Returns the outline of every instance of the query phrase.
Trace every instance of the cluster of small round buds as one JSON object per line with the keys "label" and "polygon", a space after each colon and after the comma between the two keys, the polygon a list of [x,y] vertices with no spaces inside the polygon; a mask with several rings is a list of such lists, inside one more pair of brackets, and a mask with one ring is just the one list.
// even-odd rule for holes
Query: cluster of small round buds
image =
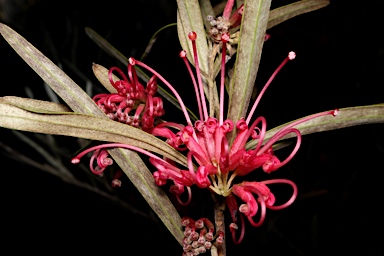
{"label": "cluster of small round buds", "polygon": [[185,228],[184,231],[183,248],[184,252],[183,255],[198,255],[204,253],[208,250],[210,250],[212,246],[213,240],[215,240],[217,244],[222,244],[224,237],[224,232],[219,232],[215,235],[213,234],[214,230],[214,226],[208,219],[204,218],[198,219],[200,220],[195,221],[187,217],[182,219],[182,224]]}

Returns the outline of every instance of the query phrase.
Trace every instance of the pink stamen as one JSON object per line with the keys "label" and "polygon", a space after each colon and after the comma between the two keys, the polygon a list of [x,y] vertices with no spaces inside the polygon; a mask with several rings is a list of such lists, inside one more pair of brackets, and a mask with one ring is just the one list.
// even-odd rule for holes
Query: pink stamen
{"label": "pink stamen", "polygon": [[[337,115],[339,111],[338,109],[333,109],[335,110],[321,112],[311,115],[299,120],[297,120],[285,126],[274,135],[270,140],[270,141],[273,140],[273,143],[272,141],[271,145],[278,140],[283,137],[282,135],[280,134],[285,132],[285,130],[289,129],[297,125],[305,122],[312,119],[323,116],[330,115],[336,116]],[[269,141],[268,142],[269,144]]]}
{"label": "pink stamen", "polygon": [[293,60],[296,56],[296,55],[292,50],[284,60],[274,72],[271,76],[267,82],[264,86],[262,90],[259,94],[255,102],[250,111],[246,120],[246,123],[249,124],[250,120],[251,119],[258,104],[261,98],[275,77],[282,68],[289,60]]}
{"label": "pink stamen", "polygon": [[[240,235],[238,239],[236,239],[236,230],[234,229],[231,230],[232,238],[234,243],[238,245],[239,244],[241,243],[244,237],[245,233],[245,228],[244,217],[241,213],[239,217],[240,219],[240,226],[241,224],[240,231]],[[232,224],[234,224],[233,222]]]}
{"label": "pink stamen", "polygon": [[129,63],[134,66],[134,65],[138,65],[146,69],[151,72],[159,78],[173,93],[179,102],[182,110],[186,119],[187,123],[192,126],[192,123],[188,113],[186,109],[186,107],[182,100],[180,96],[171,84],[157,72],[153,69],[140,61],[134,59],[133,57],[129,58]]}
{"label": "pink stamen", "polygon": [[208,117],[208,115],[207,108],[205,98],[203,85],[202,81],[202,77],[200,71],[198,56],[197,52],[196,41],[197,35],[194,31],[190,31],[192,32],[189,32],[188,36],[192,43],[194,59],[195,63],[196,73],[197,75],[199,88],[200,92],[200,96],[203,109],[204,119],[205,121]]}
{"label": "pink stamen", "polygon": [[223,18],[226,18],[224,19],[229,20],[233,7],[234,3],[234,0],[228,0],[226,4],[225,8],[223,12]]}
{"label": "pink stamen", "polygon": [[127,145],[129,144],[115,143],[107,143],[109,144],[105,144],[92,147],[87,149],[83,151],[73,158],[72,158],[71,162],[72,164],[76,164],[80,163],[80,160],[82,157],[90,152],[101,149],[114,148],[123,148],[133,150],[146,155],[152,158],[154,158],[163,162],[165,162],[164,160],[157,156],[153,154],[148,151],[135,146]]}
{"label": "pink stamen", "polygon": [[262,194],[260,192],[256,192],[255,190],[254,194],[255,192],[258,196],[260,200],[261,212],[260,218],[258,222],[254,222],[253,217],[255,215],[251,216],[252,215],[247,216],[248,219],[252,226],[257,227],[261,226],[263,223],[265,219],[266,215],[266,204]]}
{"label": "pink stamen", "polygon": [[190,173],[193,178],[194,176],[194,179],[196,179],[196,175],[193,164],[192,159],[192,153],[190,150],[187,154],[188,168]]}
{"label": "pink stamen", "polygon": [[[108,153],[104,150],[96,150],[91,157],[89,164],[89,165],[91,172],[95,174],[96,175],[101,175],[108,166],[113,164],[113,160],[110,158],[108,158]],[[93,163],[95,159],[96,158],[98,166],[95,168],[93,167]]]}
{"label": "pink stamen", "polygon": [[[221,69],[221,73],[220,92],[220,108],[219,112],[220,114],[219,119],[219,123],[220,127],[223,123],[224,119],[224,92],[225,74],[226,54],[226,44],[229,40],[230,36],[229,37],[229,33],[226,33],[222,35],[222,54]],[[227,4],[228,6],[228,2],[229,2],[228,0]]]}
{"label": "pink stamen", "polygon": [[201,99],[200,99],[198,86],[194,75],[189,63],[189,62],[186,57],[186,53],[183,49],[183,51],[181,51],[179,55],[183,60],[187,68],[192,80],[194,87],[197,101],[198,105],[200,120],[204,122],[202,109],[201,103]]}
{"label": "pink stamen", "polygon": [[180,195],[176,195],[176,198],[179,203],[183,206],[186,206],[191,202],[192,196],[190,187],[187,186],[186,189],[187,187],[188,198],[186,202],[183,202],[180,197]]}
{"label": "pink stamen", "polygon": [[279,206],[271,206],[267,205],[267,208],[274,210],[279,210],[285,208],[289,206],[293,203],[296,198],[298,194],[298,190],[296,184],[293,182],[289,180],[285,179],[275,179],[273,180],[260,181],[262,182],[260,183],[267,184],[265,185],[270,184],[283,183],[291,185],[293,189],[293,192],[291,198],[285,203]]}
{"label": "pink stamen", "polygon": [[[296,133],[297,139],[297,141],[295,147],[289,156],[282,162],[274,166],[272,166],[266,170],[264,168],[264,171],[268,172],[268,173],[278,169],[279,168],[283,166],[291,160],[297,152],[298,151],[301,144],[301,140],[302,140],[300,131],[296,129],[292,128],[288,130],[284,130],[284,133],[279,134],[282,136],[280,137],[282,137],[289,133]],[[273,141],[272,139],[266,144],[263,147],[257,154],[258,155],[260,155],[272,146],[276,141],[275,139],[279,139],[277,138],[276,137]]]}
{"label": "pink stamen", "polygon": [[123,72],[123,71],[116,67],[111,67],[108,72],[108,76],[109,80],[113,87],[117,90],[119,94],[125,94],[126,92],[121,90],[123,90],[127,89],[123,87],[121,81],[115,81],[113,79],[113,71],[116,71],[123,79],[122,81],[124,81],[128,83],[128,79],[127,78]]}
{"label": "pink stamen", "polygon": [[261,126],[262,126],[258,135],[258,143],[256,146],[255,151],[257,152],[261,146],[265,136],[266,132],[266,119],[262,116],[260,116],[253,122],[248,131],[240,147],[240,148],[244,148],[245,145],[249,138],[251,137],[252,133],[257,125],[261,122]]}
{"label": "pink stamen", "polygon": [[[226,202],[230,212],[230,214],[232,218],[233,223],[230,224],[230,229],[232,236],[232,238],[235,244],[240,244],[240,243],[243,239],[245,232],[244,218],[242,214],[238,214],[238,205],[236,201],[236,199],[233,194],[230,194],[230,195],[226,197]],[[241,225],[240,230],[240,236],[237,240],[236,238],[236,232],[239,228],[237,224],[237,216],[239,216]]]}

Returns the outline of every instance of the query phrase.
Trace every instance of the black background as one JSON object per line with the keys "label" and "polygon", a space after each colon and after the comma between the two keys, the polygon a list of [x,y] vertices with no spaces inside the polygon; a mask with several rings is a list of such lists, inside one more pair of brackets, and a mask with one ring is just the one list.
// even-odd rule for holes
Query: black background
{"label": "black background", "polygon": [[[383,255],[382,240],[383,219],[380,205],[384,190],[380,179],[383,169],[384,145],[383,124],[372,124],[305,136],[300,151],[287,166],[268,176],[258,173],[250,175],[250,179],[263,179],[281,177],[291,179],[298,184],[300,196],[291,207],[277,212],[269,211],[264,225],[258,229],[247,225],[245,238],[242,244],[235,246],[228,236],[228,255],[253,255],[285,253],[292,255],[310,255],[362,253],[366,255]],[[292,19],[268,31],[272,37],[264,46],[256,85],[260,88],[291,49],[297,52],[297,58],[288,64],[277,77],[261,101],[256,114],[265,116],[270,128],[309,114],[330,109],[383,103],[382,88],[384,84],[384,43],[381,37],[384,23],[381,13],[384,6],[384,1],[332,1],[328,7]],[[182,250],[161,224],[133,214],[128,210],[85,190],[66,183],[57,178],[9,158],[0,149],[1,163],[1,230],[3,238],[0,243],[3,250],[22,251],[51,254],[63,251],[97,253],[102,252],[132,254],[138,248],[144,256],[156,253],[179,256]],[[9,15],[0,17],[3,21],[17,31],[56,63],[60,63],[64,71],[80,86],[85,87],[84,77],[98,86],[91,69],[92,61],[106,67],[122,65],[104,52],[85,35],[84,28],[88,26],[104,37],[126,56],[140,57],[152,35],[163,26],[176,21],[176,2],[161,0],[123,1],[111,0],[107,2],[87,1],[47,1],[41,0],[25,9],[4,9]],[[187,101],[191,103],[192,86],[178,56],[180,49],[175,26],[162,33],[145,61],[170,81]],[[48,100],[43,88],[43,82],[17,55],[5,41],[0,39],[0,54],[1,96],[10,95],[26,97],[24,87],[29,85],[37,99]],[[119,196],[142,211],[150,213],[150,209],[128,180],[123,179],[123,186],[115,191]],[[199,215],[208,213],[210,198],[207,193],[194,190],[195,202],[188,208],[179,208],[182,214]],[[0,128],[1,141],[38,160],[40,156],[15,138],[10,131]],[[57,138],[73,154],[78,148],[74,138]],[[164,119],[181,121],[181,113],[168,111]],[[274,1],[272,6],[277,7],[289,1]]]}

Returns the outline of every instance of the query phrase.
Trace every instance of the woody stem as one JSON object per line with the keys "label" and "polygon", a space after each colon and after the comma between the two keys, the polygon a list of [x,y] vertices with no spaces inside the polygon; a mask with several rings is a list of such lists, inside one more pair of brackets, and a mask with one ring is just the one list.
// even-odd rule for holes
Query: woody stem
{"label": "woody stem", "polygon": [[224,213],[226,206],[226,202],[223,197],[220,196],[214,193],[211,193],[214,203],[214,211],[215,227],[216,233],[223,232],[224,236],[224,242],[220,245],[215,245],[217,248],[218,256],[226,256],[226,249],[225,228]]}

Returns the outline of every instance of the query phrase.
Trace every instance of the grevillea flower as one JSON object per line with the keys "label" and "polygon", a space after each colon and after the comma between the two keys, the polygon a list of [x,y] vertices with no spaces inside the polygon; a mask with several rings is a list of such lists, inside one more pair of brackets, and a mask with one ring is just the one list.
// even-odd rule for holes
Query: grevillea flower
{"label": "grevillea flower", "polygon": [[[92,156],[91,163],[96,157],[97,161],[96,171],[100,172],[113,162],[107,157],[106,148],[120,147],[135,150],[150,157],[150,162],[156,169],[153,176],[157,185],[161,186],[170,181],[174,182],[170,190],[177,198],[181,204],[186,205],[191,201],[191,187],[195,185],[200,188],[207,189],[225,198],[233,221],[229,226],[235,243],[240,243],[244,235],[244,216],[248,219],[250,224],[257,227],[262,224],[265,218],[267,208],[274,210],[282,209],[292,204],[297,195],[297,188],[294,182],[284,179],[279,179],[263,181],[244,181],[238,184],[234,184],[235,178],[244,176],[260,168],[267,173],[275,171],[289,162],[297,152],[301,143],[301,133],[294,127],[301,123],[320,116],[337,114],[337,110],[328,111],[312,115],[284,126],[269,139],[265,139],[267,126],[266,119],[261,116],[252,120],[255,110],[259,103],[261,98],[277,74],[288,61],[295,59],[295,53],[291,51],[271,76],[257,97],[247,116],[238,120],[224,119],[224,97],[225,65],[227,53],[227,44],[230,39],[228,28],[237,25],[242,13],[242,7],[230,17],[233,1],[229,1],[222,18],[215,20],[217,26],[219,21],[227,24],[227,29],[219,31],[220,38],[215,37],[214,41],[220,40],[222,53],[221,68],[221,76],[219,90],[219,113],[217,117],[209,115],[203,87],[203,81],[199,66],[199,61],[195,41],[198,35],[194,32],[190,32],[188,36],[192,44],[196,74],[194,74],[186,57],[186,51],[181,51],[180,56],[183,60],[190,74],[196,95],[199,112],[199,119],[193,124],[184,104],[178,93],[170,83],[153,69],[142,62],[133,58],[129,58],[128,69],[128,80],[122,72],[115,68],[110,69],[109,75],[115,70],[122,76],[124,80],[115,82],[110,78],[111,83],[119,92],[113,96],[104,95],[95,97],[96,102],[115,119],[139,127],[155,136],[164,138],[173,147],[178,150],[185,150],[188,163],[188,169],[183,169],[168,159],[165,159],[143,149],[129,145],[115,143],[102,145],[85,150],[73,159],[72,163],[78,163],[83,155],[94,150],[98,152]],[[186,121],[185,125],[181,124],[162,122],[155,125],[154,118],[163,113],[160,100],[154,100],[155,84],[156,79],[161,80],[172,92],[179,102]],[[184,225],[188,234],[184,243],[186,255],[207,249],[206,241],[210,242],[206,235],[212,236],[211,228],[207,220],[203,218],[204,228],[192,227],[191,220],[187,219],[190,223]],[[295,135],[296,143],[291,152],[283,161],[274,154],[273,145],[288,134]],[[269,184],[286,184],[291,186],[293,191],[289,200],[281,205],[275,205],[275,197],[269,188]],[[138,82],[133,68],[137,65],[153,74],[145,90]],[[184,202],[179,198],[187,189],[188,199]],[[233,142],[229,141],[227,136],[230,132],[235,134]],[[255,141],[255,147],[247,148],[247,142]],[[128,113],[136,108],[134,118],[128,117]],[[204,243],[199,242],[201,235],[205,239]],[[240,228],[240,236],[236,239],[236,233]],[[257,222],[253,218],[259,213]],[[238,226],[238,215],[242,226]],[[243,202],[239,207],[238,200]]]}
{"label": "grevillea flower", "polygon": [[[147,131],[153,128],[155,118],[160,117],[164,114],[163,103],[161,97],[154,97],[157,91],[157,80],[156,76],[152,76],[149,80],[145,88],[139,81],[134,68],[130,64],[128,67],[128,77],[118,67],[113,67],[109,70],[108,75],[109,80],[112,85],[117,91],[117,93],[95,95],[93,98],[97,104],[107,115],[110,119],[130,125]],[[114,71],[118,73],[123,79],[114,82],[113,75]]]}

